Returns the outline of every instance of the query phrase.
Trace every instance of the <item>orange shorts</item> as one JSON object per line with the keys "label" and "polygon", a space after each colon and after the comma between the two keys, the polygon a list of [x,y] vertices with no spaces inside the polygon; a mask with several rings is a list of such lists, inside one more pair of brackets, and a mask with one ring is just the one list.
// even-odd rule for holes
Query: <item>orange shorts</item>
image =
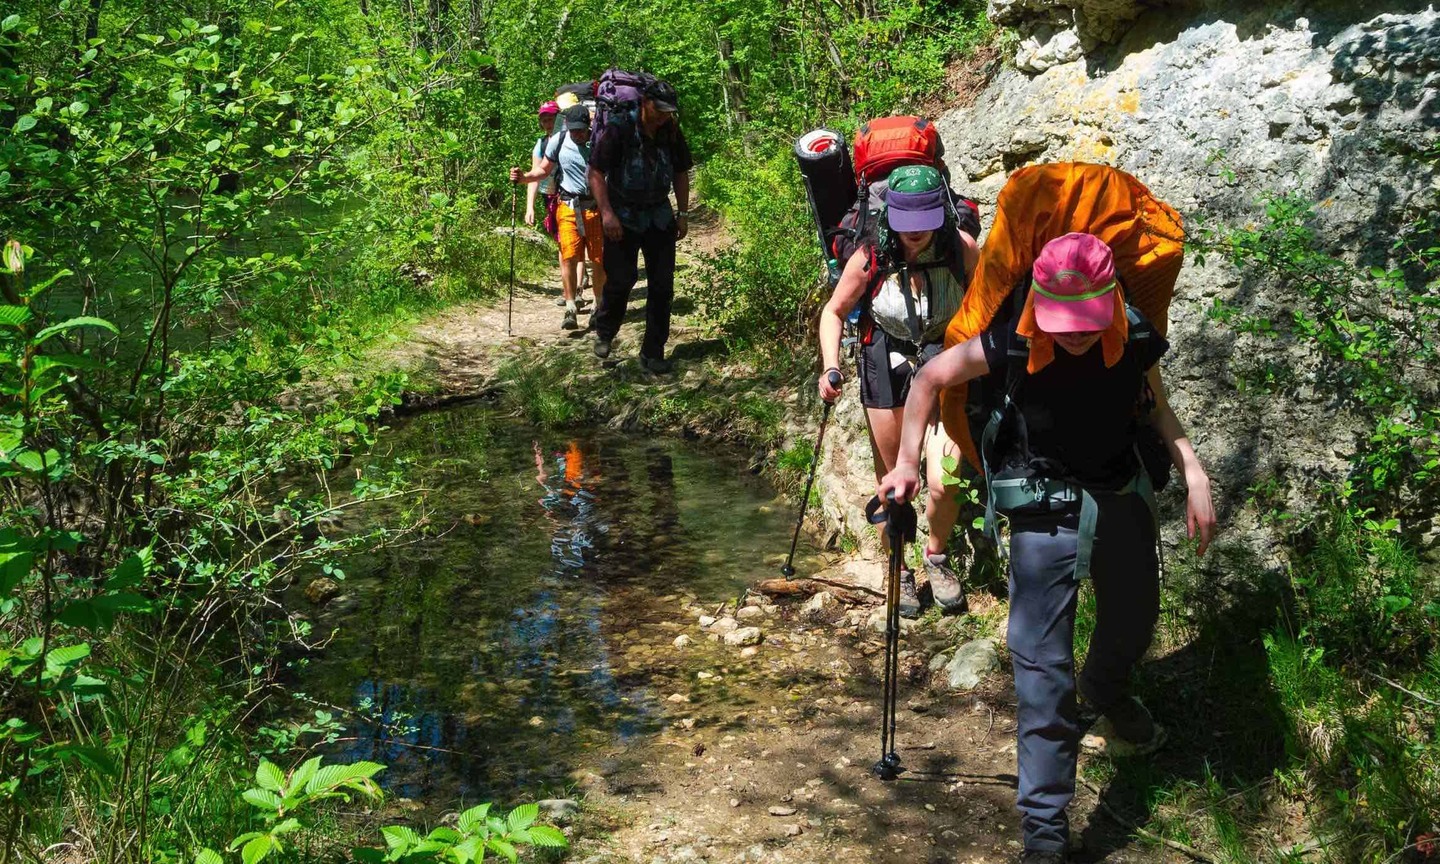
{"label": "orange shorts", "polygon": [[602,262],[603,245],[604,239],[602,222],[598,210],[592,209],[583,211],[584,237],[577,231],[576,212],[571,205],[562,200],[557,207],[558,239],[562,258],[573,261],[587,256],[597,265]]}

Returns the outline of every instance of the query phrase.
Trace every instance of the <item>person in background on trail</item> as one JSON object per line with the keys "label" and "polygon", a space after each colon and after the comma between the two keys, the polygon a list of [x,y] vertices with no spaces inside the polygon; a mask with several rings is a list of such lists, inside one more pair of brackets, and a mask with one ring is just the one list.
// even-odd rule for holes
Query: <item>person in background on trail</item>
{"label": "person in background on trail", "polygon": [[[1019,498],[1010,507],[1010,609],[1008,639],[1018,700],[1018,798],[1024,842],[1021,864],[1065,864],[1070,831],[1065,810],[1073,797],[1080,736],[1103,714],[1126,749],[1146,753],[1162,744],[1163,730],[1129,690],[1129,675],[1150,644],[1159,608],[1157,530],[1151,482],[1136,450],[1142,422],[1136,407],[1153,397],[1152,425],[1187,484],[1187,526],[1202,556],[1217,531],[1209,479],[1167,400],[1157,364],[1169,346],[1156,329],[1125,301],[1115,277],[1112,249],[1092,234],[1071,233],[1048,242],[1032,266],[1033,282],[1022,309],[997,316],[983,333],[948,349],[923,369],[910,388],[897,465],[880,481],[876,494],[907,500],[917,493],[919,449],[941,390],[990,374],[1005,380],[1011,403],[1005,428],[984,456],[988,464],[1025,465],[1047,501]],[[1085,668],[1075,677],[1073,640],[1078,580],[1093,574],[1098,613]]]}
{"label": "person in background on trail", "polygon": [[[642,368],[655,375],[671,372],[671,364],[665,357],[673,301],[677,243],[688,232],[689,172],[694,165],[690,149],[676,118],[678,111],[676,92],[666,81],[655,81],[644,92],[635,128],[607,124],[592,151],[589,177],[599,208],[605,236],[604,264],[606,285],[591,323],[595,334],[594,352],[601,360],[608,357],[623,320],[631,291],[638,278],[638,257],[643,250],[648,284],[645,333],[638,357]],[[669,195],[673,187],[677,209],[672,210]]]}
{"label": "person in background on trail", "polygon": [[[819,338],[823,371],[818,380],[821,400],[833,403],[840,391],[828,381],[830,371],[840,371],[840,346],[844,320],[858,304],[865,304],[858,366],[861,402],[866,411],[877,480],[895,466],[906,397],[918,368],[940,353],[947,324],[958,309],[979,256],[975,240],[948,219],[945,184],[938,170],[927,166],[898,167],[888,177],[885,224],[875,248],[863,248],[852,255],[820,317]],[[929,534],[922,563],[935,601],[948,611],[963,611],[966,603],[962,585],[948,558],[948,542],[959,511],[958,487],[945,485],[942,458],[959,454],[940,422],[937,409],[925,419],[928,494],[926,512]],[[900,615],[917,618],[921,607],[913,570],[903,569],[900,590]]]}
{"label": "person in background on trail", "polygon": [[[536,199],[538,194],[546,208],[542,226],[544,231],[553,238],[557,237],[557,226],[555,214],[558,198],[556,181],[553,173],[528,184],[526,200],[525,223],[533,228],[536,218]],[[544,157],[546,143],[554,134],[557,116],[561,110],[555,101],[548,101],[539,106],[538,121],[543,133],[536,141],[532,153],[531,172],[538,170]]]}
{"label": "person in background on trail", "polygon": [[[565,307],[562,328],[571,331],[578,327],[577,287],[587,254],[595,261],[602,261],[604,241],[600,219],[588,183],[588,168],[590,153],[591,119],[589,109],[583,105],[574,105],[563,113],[566,128],[550,137],[538,167],[526,172],[517,167],[509,172],[513,183],[533,183],[559,168],[558,240],[560,247],[562,288]],[[598,301],[605,282],[603,269],[597,268],[592,287]]]}

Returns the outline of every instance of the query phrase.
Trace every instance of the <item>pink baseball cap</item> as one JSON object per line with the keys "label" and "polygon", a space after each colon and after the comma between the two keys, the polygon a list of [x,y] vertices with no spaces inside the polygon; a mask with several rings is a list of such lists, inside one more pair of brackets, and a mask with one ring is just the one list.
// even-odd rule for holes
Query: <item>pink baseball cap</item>
{"label": "pink baseball cap", "polygon": [[545,101],[540,107],[538,113],[540,116],[553,115],[558,115],[560,112],[560,108],[557,102],[553,101]]}
{"label": "pink baseball cap", "polygon": [[1071,233],[1047,242],[1032,268],[1034,305],[1037,326],[1047,333],[1094,332],[1109,329],[1115,320],[1116,285],[1112,251],[1108,245],[1093,235],[1085,233]]}

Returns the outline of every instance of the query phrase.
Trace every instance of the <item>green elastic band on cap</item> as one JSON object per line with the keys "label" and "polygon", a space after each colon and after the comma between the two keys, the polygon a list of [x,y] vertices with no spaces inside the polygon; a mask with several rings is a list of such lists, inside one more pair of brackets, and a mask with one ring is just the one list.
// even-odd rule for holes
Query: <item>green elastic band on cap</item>
{"label": "green elastic band on cap", "polygon": [[1102,287],[1091,291],[1075,295],[1061,295],[1050,292],[1041,286],[1038,281],[1032,281],[1032,290],[1047,298],[1062,302],[1078,302],[1102,296],[1114,290],[1116,283],[1113,279]]}

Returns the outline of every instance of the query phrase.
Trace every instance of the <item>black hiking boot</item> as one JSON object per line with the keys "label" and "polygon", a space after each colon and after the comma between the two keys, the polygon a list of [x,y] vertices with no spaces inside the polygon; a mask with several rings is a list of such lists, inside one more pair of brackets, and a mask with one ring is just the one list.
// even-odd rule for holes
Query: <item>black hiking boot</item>
{"label": "black hiking boot", "polygon": [[662,358],[650,358],[643,355],[639,355],[639,365],[646,371],[652,374],[659,375],[669,374],[673,369],[673,364],[669,361]]}
{"label": "black hiking boot", "polygon": [[958,614],[966,611],[968,604],[960,579],[950,566],[948,554],[927,554],[923,564],[936,603],[947,613]]}
{"label": "black hiking boot", "polygon": [[899,586],[899,601],[898,605],[900,617],[908,619],[915,619],[919,617],[921,609],[921,605],[916,587],[915,574],[911,569],[902,570]]}
{"label": "black hiking boot", "polygon": [[1067,864],[1068,856],[1063,852],[1046,851],[1027,849],[1022,851],[1018,859],[1019,864]]}
{"label": "black hiking boot", "polygon": [[564,330],[574,330],[578,328],[577,314],[576,310],[571,309],[567,309],[563,318],[561,328]]}
{"label": "black hiking boot", "polygon": [[611,353],[612,347],[612,340],[606,339],[601,337],[597,334],[594,341],[593,350],[596,357],[602,359],[608,358]]}

